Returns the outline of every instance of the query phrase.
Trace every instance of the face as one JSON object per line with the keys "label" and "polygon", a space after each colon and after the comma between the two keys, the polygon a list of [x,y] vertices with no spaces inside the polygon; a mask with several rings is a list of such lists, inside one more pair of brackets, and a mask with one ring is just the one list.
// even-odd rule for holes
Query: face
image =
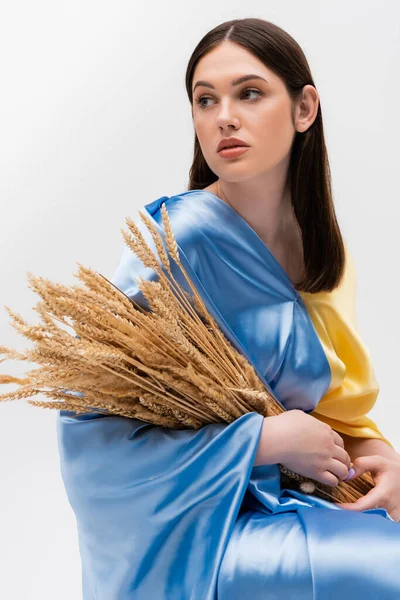
{"label": "face", "polygon": [[[226,41],[211,51],[200,60],[195,69],[192,86],[193,94],[193,123],[205,159],[211,169],[218,177],[227,181],[241,181],[261,175],[287,161],[296,131],[292,102],[282,80],[263,64],[259,59],[246,49],[234,43]],[[217,151],[217,145],[223,137],[237,137],[250,146],[241,156],[234,158],[223,158]],[[250,74],[260,76],[231,86],[231,81]],[[205,83],[196,85],[200,80]]]}

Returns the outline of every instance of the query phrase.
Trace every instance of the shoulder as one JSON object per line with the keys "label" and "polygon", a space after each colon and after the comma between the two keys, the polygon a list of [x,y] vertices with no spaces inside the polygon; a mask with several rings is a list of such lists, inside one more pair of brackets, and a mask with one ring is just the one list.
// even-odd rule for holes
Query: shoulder
{"label": "shoulder", "polygon": [[349,246],[344,239],[345,261],[344,268],[342,277],[339,284],[332,292],[329,292],[325,295],[335,297],[350,296],[355,293],[356,283],[356,272],[354,260]]}
{"label": "shoulder", "polygon": [[314,305],[322,305],[331,309],[343,315],[347,314],[352,320],[355,316],[356,290],[356,271],[353,256],[348,244],[344,240],[345,256],[345,264],[342,278],[338,286],[333,290],[329,292],[319,292],[315,294],[304,292],[300,293],[309,306]]}
{"label": "shoulder", "polygon": [[344,277],[343,279],[347,278],[347,281],[351,281],[355,286],[356,280],[356,271],[353,256],[349,247],[346,241],[344,241],[345,253],[345,266]]}
{"label": "shoulder", "polygon": [[356,291],[357,285],[355,264],[351,250],[346,241],[344,241],[345,253],[345,266],[342,279],[338,287],[331,292],[332,296],[332,300],[336,308],[343,316],[346,315],[352,322],[356,322]]}

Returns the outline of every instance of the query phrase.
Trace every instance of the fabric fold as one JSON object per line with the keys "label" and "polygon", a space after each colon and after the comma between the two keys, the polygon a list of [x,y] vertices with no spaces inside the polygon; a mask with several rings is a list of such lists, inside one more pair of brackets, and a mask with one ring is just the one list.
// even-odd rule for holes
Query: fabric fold
{"label": "fabric fold", "polygon": [[84,597],[99,600],[134,599],[214,600],[220,562],[237,517],[254,463],[264,417],[256,413],[249,413],[229,424],[209,424],[199,430],[169,430],[136,420],[95,414],[77,416],[69,411],[60,411],[58,419],[58,434],[62,474],[70,503],[76,515],[83,572]]}

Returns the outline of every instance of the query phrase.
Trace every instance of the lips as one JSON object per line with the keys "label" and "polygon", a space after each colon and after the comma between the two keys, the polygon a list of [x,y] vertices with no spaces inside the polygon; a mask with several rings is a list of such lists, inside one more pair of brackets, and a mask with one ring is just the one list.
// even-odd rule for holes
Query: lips
{"label": "lips", "polygon": [[242,147],[247,147],[246,145],[242,144],[234,144],[236,145],[226,146],[222,147],[219,151],[227,149]]}
{"label": "lips", "polygon": [[217,152],[219,152],[223,149],[228,148],[241,146],[239,147],[248,147],[248,143],[247,145],[242,139],[231,137],[233,138],[226,138],[220,141],[217,147]]}

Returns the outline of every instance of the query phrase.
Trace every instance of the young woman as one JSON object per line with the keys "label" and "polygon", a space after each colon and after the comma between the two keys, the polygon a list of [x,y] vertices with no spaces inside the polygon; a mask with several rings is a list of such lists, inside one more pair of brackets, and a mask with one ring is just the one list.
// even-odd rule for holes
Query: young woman
{"label": "young woman", "polygon": [[[189,62],[186,79],[195,132],[194,156],[188,190],[171,197],[163,196],[144,207],[161,230],[161,207],[165,202],[184,265],[225,335],[251,361],[260,377],[287,409],[281,416],[264,418],[254,411],[229,424],[211,424],[197,430],[170,430],[134,419],[59,411],[58,429],[62,471],[68,496],[77,518],[82,565],[84,599],[109,600],[237,600],[249,597],[304,600],[337,598],[394,600],[400,597],[400,457],[367,414],[375,403],[379,391],[369,354],[356,325],[354,264],[335,217],[319,99],[305,55],[293,38],[277,26],[259,19],[242,19],[220,24],[200,41]],[[278,463],[332,487],[354,475],[353,459],[356,477],[367,470],[374,474],[375,488],[353,505],[339,505],[282,487]],[[126,247],[112,281],[138,303],[144,301],[133,278],[154,276]]]}

